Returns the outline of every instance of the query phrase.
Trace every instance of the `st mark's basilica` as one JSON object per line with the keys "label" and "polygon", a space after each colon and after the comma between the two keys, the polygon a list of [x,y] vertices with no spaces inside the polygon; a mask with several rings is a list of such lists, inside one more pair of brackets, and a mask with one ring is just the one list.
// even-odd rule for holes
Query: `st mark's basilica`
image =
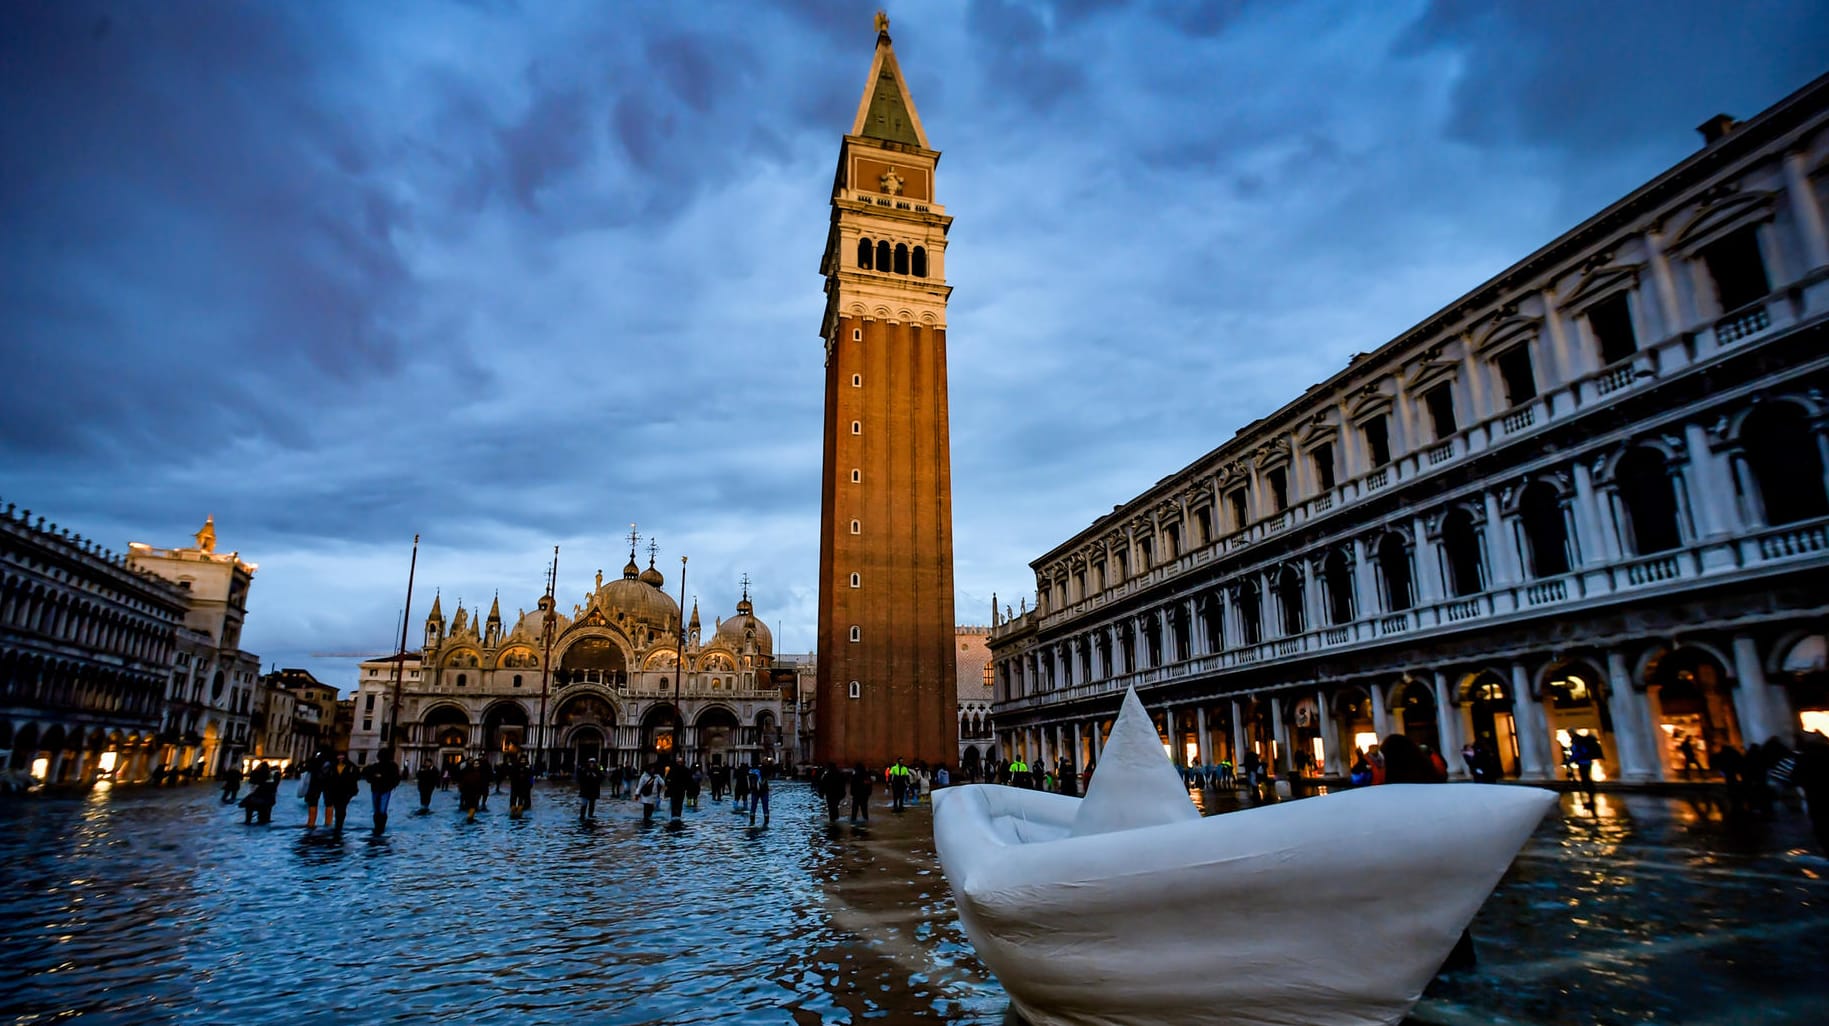
{"label": "st mark's basilica", "polygon": [[593,588],[566,615],[550,593],[506,621],[496,598],[485,616],[459,605],[447,621],[439,596],[426,619],[421,649],[361,663],[350,745],[352,760],[367,762],[388,745],[396,674],[400,685],[397,757],[404,766],[445,765],[476,755],[494,761],[521,755],[565,773],[591,758],[606,766],[636,767],[664,755],[712,766],[793,761],[783,722],[794,716],[797,667],[777,668],[771,634],[750,601],[747,580],[730,616],[713,615],[707,632],[695,599],[681,638],[681,610],[651,552],[646,570],[637,565],[634,535],[620,577],[608,578],[598,570]]}

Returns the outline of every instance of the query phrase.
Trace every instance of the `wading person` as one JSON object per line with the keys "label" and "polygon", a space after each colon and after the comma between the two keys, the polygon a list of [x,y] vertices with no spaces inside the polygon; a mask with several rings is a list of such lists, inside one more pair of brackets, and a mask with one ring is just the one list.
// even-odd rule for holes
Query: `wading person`
{"label": "wading person", "polygon": [[579,816],[581,821],[594,819],[596,804],[600,797],[604,776],[595,759],[589,759],[577,773],[577,781],[580,804]]}
{"label": "wading person", "polygon": [[[346,753],[339,753],[330,774],[330,778],[325,787],[325,798],[334,809],[334,829],[341,832],[345,823],[348,805],[359,791],[362,774],[349,760]],[[329,820],[332,810],[327,808],[325,817]]]}
{"label": "wading person", "polygon": [[749,791],[749,819],[751,824],[755,824],[755,817],[758,805],[762,812],[762,823],[766,827],[769,817],[769,798],[770,784],[767,774],[759,767],[752,767],[746,775],[750,778]]}
{"label": "wading person", "polygon": [[636,787],[636,796],[643,806],[643,824],[650,824],[658,806],[661,792],[664,785],[655,765],[650,763],[643,773]]}
{"label": "wading person", "polygon": [[474,821],[477,812],[485,800],[490,783],[490,775],[486,764],[480,760],[473,758],[464,763],[457,773],[457,781],[460,799],[460,810],[466,813],[467,821]]}
{"label": "wading person", "polygon": [[910,779],[910,771],[898,757],[888,771],[892,801],[892,809],[898,812],[902,811],[908,794]]}
{"label": "wading person", "polygon": [[682,821],[685,803],[691,787],[691,771],[681,763],[675,762],[668,766],[666,774],[666,794],[669,802],[670,820],[676,823]]}
{"label": "wading person", "polygon": [[392,793],[401,781],[401,772],[391,753],[383,749],[375,763],[369,765],[361,774],[369,786],[373,811],[373,828],[376,833],[385,832]]}
{"label": "wading person", "polygon": [[829,823],[836,823],[841,806],[848,789],[846,775],[837,769],[835,765],[828,763],[819,781],[818,791],[825,800]]}
{"label": "wading person", "polygon": [[873,777],[867,772],[863,764],[859,762],[855,766],[850,779],[850,789],[851,804],[850,821],[855,824],[869,819],[868,808],[874,785]]}
{"label": "wading person", "polygon": [[1593,764],[1602,759],[1603,752],[1598,740],[1584,728],[1579,731],[1570,739],[1570,759],[1575,769],[1584,805],[1593,803],[1596,796],[1596,789],[1593,777]]}
{"label": "wading person", "polygon": [[533,784],[534,772],[526,757],[522,756],[512,761],[507,769],[510,792],[510,818],[519,819],[531,806],[531,792]]}
{"label": "wading person", "polygon": [[305,800],[307,817],[306,828],[311,829],[317,825],[321,803],[325,816],[326,826],[331,822],[331,804],[327,796],[326,789],[334,768],[334,761],[327,752],[321,751],[305,767],[302,774],[301,791]]}
{"label": "wading person", "polygon": [[733,812],[742,812],[747,803],[749,784],[749,776],[747,768],[739,768],[734,775],[732,783],[734,802],[733,800]]}
{"label": "wading person", "polygon": [[240,800],[240,805],[244,810],[244,823],[249,824],[270,824],[272,820],[272,810],[277,801],[279,782],[276,776],[266,776],[254,784],[249,794]]}
{"label": "wading person", "polygon": [[415,777],[421,804],[420,811],[429,811],[432,794],[439,787],[442,774],[427,760],[422,763]]}
{"label": "wading person", "polygon": [[229,804],[235,802],[238,797],[244,774],[238,765],[232,764],[221,773],[222,785],[222,793],[221,800],[223,804]]}

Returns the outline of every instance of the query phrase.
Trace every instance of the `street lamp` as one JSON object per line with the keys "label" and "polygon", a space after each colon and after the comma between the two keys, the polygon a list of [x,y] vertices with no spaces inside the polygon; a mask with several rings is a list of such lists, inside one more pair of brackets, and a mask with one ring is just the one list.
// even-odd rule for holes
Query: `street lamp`
{"label": "street lamp", "polygon": [[416,568],[417,549],[420,538],[416,532],[414,540],[409,572],[409,581],[405,605],[402,612],[400,642],[394,662],[394,668],[387,751],[391,759],[397,750],[400,727],[399,713],[400,709],[401,686],[409,625],[411,599]]}

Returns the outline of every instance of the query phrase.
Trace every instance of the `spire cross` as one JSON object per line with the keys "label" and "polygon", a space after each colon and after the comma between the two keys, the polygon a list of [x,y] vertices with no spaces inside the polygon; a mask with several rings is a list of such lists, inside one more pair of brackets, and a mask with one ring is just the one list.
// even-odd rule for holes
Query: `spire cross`
{"label": "spire cross", "polygon": [[637,525],[634,523],[630,523],[630,531],[628,536],[631,548],[631,560],[633,560],[635,552],[639,539],[639,535],[637,531]]}
{"label": "spire cross", "polygon": [[650,556],[650,564],[653,565],[658,553],[658,544],[654,539],[650,538],[649,550]]}
{"label": "spire cross", "polygon": [[747,601],[749,597],[750,576],[746,572],[741,576],[742,592],[742,597]]}

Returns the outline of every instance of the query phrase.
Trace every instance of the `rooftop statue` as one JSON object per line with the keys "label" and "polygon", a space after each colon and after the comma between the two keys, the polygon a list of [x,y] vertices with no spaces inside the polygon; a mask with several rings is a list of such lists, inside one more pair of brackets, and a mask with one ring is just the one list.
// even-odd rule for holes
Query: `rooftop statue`
{"label": "rooftop statue", "polygon": [[1197,1023],[1237,1026],[1391,1026],[1404,1018],[1555,798],[1546,790],[1513,786],[1391,784],[1202,818],[1134,690],[1128,692],[1084,799],[997,785],[956,786],[934,792],[936,847],[968,937],[1025,1019],[1036,1026]]}

